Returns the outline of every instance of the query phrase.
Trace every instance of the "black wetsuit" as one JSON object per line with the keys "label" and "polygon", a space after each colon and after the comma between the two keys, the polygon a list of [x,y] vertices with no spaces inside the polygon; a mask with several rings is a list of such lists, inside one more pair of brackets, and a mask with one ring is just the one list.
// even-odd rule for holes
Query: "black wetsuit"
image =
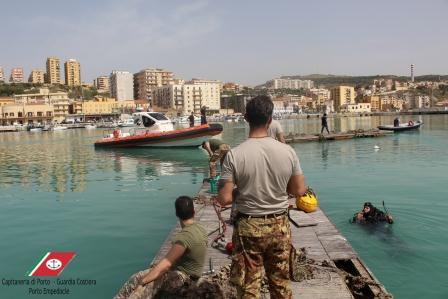
{"label": "black wetsuit", "polygon": [[384,221],[388,222],[388,218],[387,218],[385,213],[382,211],[374,207],[371,207],[369,213],[363,213],[363,219],[366,223],[370,223],[374,224],[380,222],[384,222]]}

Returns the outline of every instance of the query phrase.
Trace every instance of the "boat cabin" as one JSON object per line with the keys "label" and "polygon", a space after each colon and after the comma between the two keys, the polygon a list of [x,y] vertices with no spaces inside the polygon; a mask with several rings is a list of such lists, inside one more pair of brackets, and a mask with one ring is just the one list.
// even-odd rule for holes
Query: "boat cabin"
{"label": "boat cabin", "polygon": [[170,119],[163,114],[158,112],[137,112],[132,115],[135,125],[140,128],[145,128],[149,132],[159,132],[170,131],[174,130],[173,124]]}

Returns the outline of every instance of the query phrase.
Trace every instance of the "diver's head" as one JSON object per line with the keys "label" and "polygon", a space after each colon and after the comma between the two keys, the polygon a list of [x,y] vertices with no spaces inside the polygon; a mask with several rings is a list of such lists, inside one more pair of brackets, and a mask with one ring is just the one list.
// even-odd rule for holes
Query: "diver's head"
{"label": "diver's head", "polygon": [[366,202],[364,203],[363,212],[365,213],[369,213],[373,207],[373,206],[370,202]]}

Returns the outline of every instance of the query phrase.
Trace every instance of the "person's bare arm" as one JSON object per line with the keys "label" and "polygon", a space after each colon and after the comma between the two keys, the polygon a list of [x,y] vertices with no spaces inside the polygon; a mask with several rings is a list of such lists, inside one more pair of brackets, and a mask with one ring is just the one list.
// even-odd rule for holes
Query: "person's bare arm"
{"label": "person's bare arm", "polygon": [[288,193],[294,195],[294,197],[300,196],[306,193],[307,189],[305,182],[305,180],[304,175],[292,175],[288,183],[287,190]]}
{"label": "person's bare arm", "polygon": [[219,185],[219,191],[217,199],[218,203],[222,206],[226,206],[231,204],[233,200],[232,194],[234,189],[234,185],[232,181],[226,180],[220,180]]}
{"label": "person's bare arm", "polygon": [[202,148],[206,150],[210,157],[213,155],[213,152],[211,151],[210,144],[207,140],[202,147]]}
{"label": "person's bare arm", "polygon": [[278,132],[277,135],[277,139],[279,142],[286,143],[284,136],[284,133],[282,132]]}
{"label": "person's bare arm", "polygon": [[169,270],[176,261],[183,255],[185,251],[185,247],[179,244],[174,244],[164,258],[144,276],[141,282],[141,286],[147,284],[153,281],[162,275]]}

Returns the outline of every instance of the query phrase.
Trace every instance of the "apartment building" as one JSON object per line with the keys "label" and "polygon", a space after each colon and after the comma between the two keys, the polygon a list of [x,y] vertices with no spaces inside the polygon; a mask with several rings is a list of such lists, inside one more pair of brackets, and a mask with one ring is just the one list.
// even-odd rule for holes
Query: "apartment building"
{"label": "apartment building", "polygon": [[64,63],[65,83],[65,85],[72,86],[80,86],[81,84],[81,71],[80,64],[77,60],[73,59],[70,59]]}
{"label": "apartment building", "polygon": [[117,101],[134,100],[133,80],[133,76],[130,72],[124,71],[117,71],[115,70],[111,72],[109,84],[110,82],[110,89],[111,97],[115,98]]}
{"label": "apartment building", "polygon": [[108,92],[110,87],[109,81],[109,77],[107,76],[98,76],[94,81],[94,85],[100,93],[101,92]]}
{"label": "apartment building", "polygon": [[301,89],[301,88],[305,89],[309,89],[314,87],[314,82],[310,80],[290,79],[277,78],[267,82],[267,87],[273,89]]}
{"label": "apartment building", "polygon": [[22,104],[14,103],[0,106],[0,125],[28,124],[35,123],[45,124],[46,123],[51,123],[53,120],[53,106],[46,104]]}
{"label": "apartment building", "polygon": [[156,88],[162,86],[168,85],[173,83],[173,73],[162,69],[144,69],[134,75],[134,99],[146,100],[150,103],[152,103],[152,91]]}
{"label": "apartment building", "polygon": [[59,84],[61,83],[60,76],[60,62],[59,58],[55,57],[48,57],[46,61],[46,66],[45,83],[54,84]]}
{"label": "apartment building", "polygon": [[339,86],[334,88],[330,89],[331,99],[332,103],[333,101],[334,109],[337,111],[341,111],[341,106],[351,104],[355,104],[355,94],[354,87],[348,86]]}
{"label": "apartment building", "polygon": [[44,71],[35,69],[33,70],[32,70],[28,79],[28,81],[29,83],[42,84],[44,83]]}
{"label": "apartment building", "polygon": [[0,83],[4,82],[5,80],[4,71],[2,67],[0,67]]}
{"label": "apartment building", "polygon": [[55,122],[62,122],[69,113],[69,109],[70,101],[68,97],[68,93],[64,92],[60,92],[50,93],[47,88],[41,88],[39,93],[33,94],[22,94],[13,96],[16,104],[23,104],[27,105],[32,104],[44,104],[53,106],[54,112],[53,116]]}
{"label": "apartment building", "polygon": [[221,81],[194,79],[189,82],[182,84],[173,84],[155,88],[153,91],[153,96],[152,107],[158,111],[175,111],[180,114],[188,114],[192,112],[196,113],[200,112],[201,107],[206,106],[208,111],[212,113],[218,113],[220,108],[220,91]]}
{"label": "apartment building", "polygon": [[13,83],[23,83],[24,81],[24,73],[23,68],[19,67],[20,68],[12,68],[10,78],[10,82]]}

